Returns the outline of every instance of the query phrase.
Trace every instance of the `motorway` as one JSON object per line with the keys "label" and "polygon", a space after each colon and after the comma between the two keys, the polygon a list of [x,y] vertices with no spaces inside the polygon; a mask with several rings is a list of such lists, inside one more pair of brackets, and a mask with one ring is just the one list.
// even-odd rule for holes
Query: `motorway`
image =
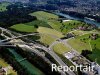
{"label": "motorway", "polygon": [[[39,48],[41,48],[48,53],[59,63],[60,66],[67,66],[61,59],[51,48],[48,48],[40,44],[36,44],[36,46],[38,46]],[[11,31],[8,30],[0,27],[0,28],[2,31],[6,31],[8,33],[12,36],[11,38],[7,38],[7,39],[3,40],[0,41],[0,44],[2,44],[4,41],[11,41],[11,40],[14,40],[20,38],[20,37],[25,37],[25,36],[34,35],[37,33],[27,34],[27,35],[20,35],[17,38],[16,36],[12,35]],[[74,72],[71,72],[69,71],[66,73],[70,75],[77,75]],[[30,48],[31,51],[33,51],[33,48],[29,46],[27,46],[26,44],[24,48],[27,47],[28,50]],[[61,75],[66,75],[65,72],[62,71],[61,73]],[[39,52],[35,52],[37,55]],[[22,47],[22,45],[19,45],[20,47]],[[18,40],[17,42],[19,42]],[[31,41],[34,42],[34,41]],[[15,42],[15,41],[14,42]],[[17,45],[18,45],[18,44]],[[33,47],[34,47],[34,46]],[[34,50],[35,51],[35,50]]]}

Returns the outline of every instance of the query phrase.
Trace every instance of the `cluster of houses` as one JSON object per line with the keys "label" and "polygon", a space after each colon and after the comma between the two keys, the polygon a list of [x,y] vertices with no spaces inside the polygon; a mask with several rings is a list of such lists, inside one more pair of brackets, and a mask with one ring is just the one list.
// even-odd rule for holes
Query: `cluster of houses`
{"label": "cluster of houses", "polygon": [[93,40],[96,40],[98,38],[98,34],[91,34],[90,38]]}
{"label": "cluster of houses", "polygon": [[78,53],[74,51],[70,51],[64,54],[64,55],[68,60],[69,58],[69,62],[70,61],[76,66],[81,66],[79,65],[86,66],[91,66],[89,68],[93,66],[94,66],[93,71],[89,71],[85,72],[83,71],[81,72],[85,75],[100,75],[100,67],[97,63],[93,62],[92,62],[88,60],[84,57]]}
{"label": "cluster of houses", "polygon": [[0,68],[0,75],[5,75],[5,71],[1,65]]}
{"label": "cluster of houses", "polygon": [[0,66],[0,75],[6,75],[10,74],[10,70],[13,69],[11,66],[4,67]]}
{"label": "cluster of houses", "polygon": [[85,30],[83,31],[95,29],[97,28],[96,25],[91,25],[85,26],[86,25],[82,26],[79,26],[78,29],[81,30]]}
{"label": "cluster of houses", "polygon": [[71,51],[64,54],[64,56],[68,59],[75,65],[83,65],[84,66],[89,64],[90,63],[86,58],[74,51]]}

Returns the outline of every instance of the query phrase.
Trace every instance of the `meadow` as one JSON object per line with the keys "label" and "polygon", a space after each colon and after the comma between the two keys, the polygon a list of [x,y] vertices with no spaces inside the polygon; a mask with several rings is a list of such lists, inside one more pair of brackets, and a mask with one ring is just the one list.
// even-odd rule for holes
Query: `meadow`
{"label": "meadow", "polygon": [[31,26],[23,24],[17,24],[10,27],[10,28],[20,32],[29,32],[27,33],[32,32],[36,32],[36,28],[33,26]]}
{"label": "meadow", "polygon": [[58,19],[58,16],[47,12],[42,11],[39,11],[35,12],[29,14],[32,16],[36,16],[38,20],[43,20],[44,21],[52,19]]}
{"label": "meadow", "polygon": [[53,46],[53,49],[57,54],[61,54],[62,55],[67,52],[70,51],[70,48],[65,46],[63,43],[59,43]]}

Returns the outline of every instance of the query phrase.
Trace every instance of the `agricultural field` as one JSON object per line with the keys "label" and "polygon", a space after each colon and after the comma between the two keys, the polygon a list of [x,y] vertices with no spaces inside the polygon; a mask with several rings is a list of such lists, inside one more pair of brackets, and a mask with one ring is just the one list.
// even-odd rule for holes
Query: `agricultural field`
{"label": "agricultural field", "polygon": [[59,38],[64,37],[62,33],[58,31],[57,31],[54,29],[43,27],[39,27],[37,30],[37,32],[41,33],[48,34],[55,38]]}
{"label": "agricultural field", "polygon": [[[91,60],[97,62],[100,66],[100,49],[93,49],[92,54],[90,54],[88,55]],[[99,42],[100,42],[100,41],[99,40]],[[100,44],[99,43],[99,45],[100,45]],[[99,48],[100,48],[100,47],[99,46]]]}
{"label": "agricultural field", "polygon": [[92,40],[88,37],[92,34],[85,34],[81,36],[78,36],[75,38],[68,41],[68,42],[73,48],[81,53],[83,49],[84,50],[89,50],[96,49],[94,48],[100,49],[100,38],[95,39],[97,40]]}
{"label": "agricultural field", "polygon": [[86,35],[79,36],[75,38],[68,41],[69,44],[76,50],[80,53],[83,51],[81,50],[89,50],[93,53],[88,55],[91,60],[95,61],[100,64],[100,59],[99,61],[100,57],[100,34],[99,36],[96,40],[92,40],[89,38],[90,37],[88,36],[92,34],[85,34]]}
{"label": "agricultural field", "polygon": [[83,23],[84,22],[74,20],[70,20],[66,22],[62,22],[57,20],[49,20],[48,23],[52,28],[63,33],[64,34],[65,34],[73,30],[74,29],[78,28],[79,26],[83,26],[83,25],[87,26],[87,24]]}
{"label": "agricultural field", "polygon": [[34,16],[38,17],[37,18],[37,19],[45,21],[54,29],[60,29],[61,31],[60,27],[63,26],[62,28],[63,30],[63,27],[67,27],[65,28],[68,29],[74,28],[80,25],[87,25],[84,23],[79,21],[73,20],[68,21],[66,22],[62,22],[58,20],[59,18],[57,15],[46,12],[42,11],[36,11],[38,12],[34,12],[29,15]]}
{"label": "agricultural field", "polygon": [[87,25],[85,23],[78,21],[74,20],[66,21],[68,22],[63,22],[55,20],[49,20],[48,23],[52,28],[63,33],[64,34],[68,33],[69,32],[73,30],[71,29],[78,28],[78,26]]}
{"label": "agricultural field", "polygon": [[53,43],[55,41],[56,41],[57,38],[55,38],[51,36],[48,34],[40,34],[40,38],[39,41],[45,45],[49,45]]}
{"label": "agricultural field", "polygon": [[41,11],[36,11],[38,12],[34,12],[29,15],[34,16],[36,16],[38,20],[43,20],[44,21],[52,19],[58,19],[58,16],[47,12]]}
{"label": "agricultural field", "polygon": [[54,53],[55,51],[57,54],[61,54],[61,55],[71,50],[70,49],[70,48],[65,46],[63,43],[59,43],[53,46]]}
{"label": "agricultural field", "polygon": [[79,26],[83,26],[83,25],[87,26],[87,24],[83,23],[84,22],[73,20],[71,20],[69,21],[61,23],[63,24],[60,29],[61,29],[62,32],[65,33],[72,31],[74,29],[78,28]]}
{"label": "agricultural field", "polygon": [[[9,66],[10,65],[1,58],[0,59],[0,66],[4,67],[4,68]],[[10,69],[9,71],[8,69],[8,75],[17,75],[17,74],[14,70]]]}
{"label": "agricultural field", "polygon": [[40,20],[37,20],[30,22],[24,24],[31,26],[33,26],[37,25],[39,27],[44,27],[51,28],[51,26],[48,26],[50,25],[45,22]]}
{"label": "agricultural field", "polygon": [[54,29],[61,32],[60,26],[61,28],[62,24],[62,23],[59,22],[61,21],[54,20],[50,20],[47,22],[52,28],[53,29]]}
{"label": "agricultural field", "polygon": [[[100,37],[95,40],[91,40],[91,44],[93,50],[94,49],[96,48],[100,50]],[[99,34],[99,36],[100,36],[100,35]]]}
{"label": "agricultural field", "polygon": [[36,32],[36,28],[33,26],[31,26],[23,24],[17,24],[10,27],[10,28],[19,32],[29,32],[27,33],[32,32]]}
{"label": "agricultural field", "polygon": [[[58,19],[58,15],[57,17],[56,15],[41,11],[39,11],[37,12],[31,13],[32,16],[35,16],[39,19],[31,22],[30,22],[22,24],[17,24],[10,27],[10,28],[19,32],[32,32],[36,31],[40,33],[40,37],[39,41],[47,45],[49,45],[57,39],[63,37],[63,34],[59,31],[56,30],[56,27],[58,27],[57,25],[54,29],[54,27],[51,27],[54,25],[50,26],[52,24],[49,24],[49,21],[51,22],[53,22],[49,19]],[[56,26],[57,21],[54,21],[55,23]],[[47,21],[44,20],[49,20]]]}
{"label": "agricultural field", "polygon": [[7,11],[6,7],[10,5],[11,4],[7,2],[4,2],[0,3],[0,12]]}
{"label": "agricultural field", "polygon": [[84,50],[91,50],[90,42],[89,39],[89,35],[91,34],[84,34],[86,35],[79,36],[75,38],[68,41],[69,44],[76,50],[81,53],[83,49]]}
{"label": "agricultural field", "polygon": [[[78,30],[74,30],[69,33],[71,33],[75,35],[75,37],[80,36],[86,34],[86,32],[84,31]],[[88,33],[89,33],[89,32],[88,31]]]}
{"label": "agricultural field", "polygon": [[[42,11],[39,11],[35,12],[29,14],[32,16],[36,16],[38,20],[36,20],[31,22],[25,23],[25,25],[40,27],[45,27],[49,28],[54,29],[57,31],[62,32],[60,33],[67,34],[65,33],[69,32],[74,28],[78,27],[80,24],[80,26],[83,25],[87,25],[84,23],[79,21],[71,20],[66,22],[62,22],[58,20],[59,18],[57,15]],[[14,29],[18,30],[17,29],[14,24],[14,28]],[[12,29],[13,27],[13,26],[11,27]],[[35,27],[33,27],[33,28],[34,28]],[[37,27],[37,29],[38,29],[38,28]]]}
{"label": "agricultural field", "polygon": [[38,20],[37,20],[30,22],[26,23],[18,24],[11,26],[10,28],[19,32],[37,32],[35,31],[39,28],[37,27],[45,27],[50,28],[50,27],[46,22]]}
{"label": "agricultural field", "polygon": [[88,55],[91,60],[96,61],[99,65],[100,63],[100,36],[99,38],[95,40],[91,40],[91,41],[92,52],[93,53]]}
{"label": "agricultural field", "polygon": [[36,30],[40,33],[40,41],[45,44],[49,45],[57,39],[63,37],[63,34],[60,32],[56,31],[56,30],[44,27],[40,27]]}

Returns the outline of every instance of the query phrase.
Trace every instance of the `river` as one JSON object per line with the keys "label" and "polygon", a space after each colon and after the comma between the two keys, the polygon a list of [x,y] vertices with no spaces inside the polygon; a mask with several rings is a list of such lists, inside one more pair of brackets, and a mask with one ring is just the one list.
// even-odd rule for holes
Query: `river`
{"label": "river", "polygon": [[68,19],[78,20],[83,21],[86,23],[98,26],[99,28],[100,26],[100,22],[92,21],[94,20],[84,19],[86,18],[83,19],[76,17],[71,16],[71,15],[60,13],[56,13],[56,14],[64,17]]}
{"label": "river", "polygon": [[[27,69],[31,74],[32,75],[45,75],[42,71],[35,67],[34,65],[27,61],[27,59],[23,60],[24,58],[15,51],[15,50],[8,48],[9,52],[11,52],[14,56],[17,61],[21,63],[20,64],[24,66],[26,69],[27,67]],[[21,60],[21,61],[20,62],[20,60]]]}

